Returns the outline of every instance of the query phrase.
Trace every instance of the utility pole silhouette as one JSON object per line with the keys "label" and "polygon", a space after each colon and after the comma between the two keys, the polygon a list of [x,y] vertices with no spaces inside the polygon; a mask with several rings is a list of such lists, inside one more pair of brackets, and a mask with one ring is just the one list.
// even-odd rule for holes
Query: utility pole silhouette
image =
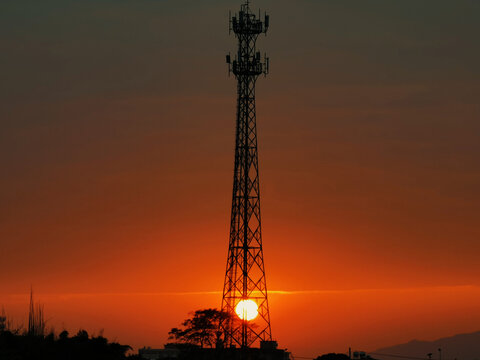
{"label": "utility pole silhouette", "polygon": [[[265,14],[263,20],[251,11],[250,2],[246,0],[241,6],[239,13],[229,18],[229,31],[233,31],[238,41],[238,49],[235,56],[227,55],[226,59],[229,67],[229,74],[233,73],[237,81],[237,103],[236,136],[233,190],[229,246],[222,301],[222,310],[233,315],[221,325],[225,335],[225,345],[248,347],[259,341],[268,341],[272,340],[263,253],[261,226],[259,169],[257,145],[255,96],[255,84],[260,75],[268,75],[269,59],[257,52],[256,42],[259,35],[267,32],[269,25],[269,16]],[[254,301],[258,311],[256,318],[250,321],[241,317],[235,319],[239,303],[246,300]]]}

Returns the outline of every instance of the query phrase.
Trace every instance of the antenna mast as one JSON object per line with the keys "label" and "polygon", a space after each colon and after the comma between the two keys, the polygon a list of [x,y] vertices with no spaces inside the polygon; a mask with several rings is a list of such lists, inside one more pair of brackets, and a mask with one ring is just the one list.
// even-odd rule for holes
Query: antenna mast
{"label": "antenna mast", "polygon": [[[255,91],[256,81],[260,75],[268,75],[269,59],[256,50],[256,42],[259,35],[267,32],[269,25],[269,16],[265,14],[263,21],[250,10],[250,0],[245,0],[238,14],[230,15],[229,24],[229,32],[233,31],[238,41],[238,49],[233,58],[230,54],[226,57],[229,73],[233,73],[237,81],[237,104],[236,137],[233,190],[229,246],[222,302],[222,310],[232,315],[231,319],[222,323],[222,329],[225,334],[225,342],[227,346],[249,347],[259,342],[272,340],[263,253],[261,227],[259,171],[256,126]],[[247,303],[257,308],[238,309],[241,305]],[[249,319],[248,312],[259,311],[253,319]]]}

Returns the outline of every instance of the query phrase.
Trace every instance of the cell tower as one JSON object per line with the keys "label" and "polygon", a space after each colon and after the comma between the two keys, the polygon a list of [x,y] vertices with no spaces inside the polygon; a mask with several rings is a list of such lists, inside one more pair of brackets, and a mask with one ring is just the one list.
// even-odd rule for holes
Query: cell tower
{"label": "cell tower", "polygon": [[269,59],[257,52],[256,42],[259,35],[267,32],[269,25],[269,16],[265,14],[263,21],[251,11],[249,1],[245,0],[238,14],[230,15],[229,30],[233,31],[238,41],[238,50],[233,59],[229,54],[226,58],[229,68],[229,73],[233,72],[237,80],[237,104],[236,137],[233,190],[229,246],[223,294],[222,303],[222,310],[234,316],[221,325],[225,335],[225,345],[231,346],[249,347],[261,341],[272,341],[263,253],[261,227],[259,172],[256,127],[255,88],[256,81],[260,75],[268,75]]}

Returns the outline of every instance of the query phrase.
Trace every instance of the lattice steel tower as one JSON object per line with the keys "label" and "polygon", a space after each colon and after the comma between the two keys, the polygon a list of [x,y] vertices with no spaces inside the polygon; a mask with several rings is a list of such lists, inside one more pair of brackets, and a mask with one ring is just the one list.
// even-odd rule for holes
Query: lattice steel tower
{"label": "lattice steel tower", "polygon": [[[261,75],[267,75],[269,61],[266,55],[262,57],[256,48],[256,42],[259,35],[267,32],[269,25],[269,17],[265,14],[264,19],[260,21],[260,14],[256,15],[251,11],[249,1],[245,0],[238,14],[230,15],[229,30],[234,32],[238,42],[238,51],[234,57],[227,55],[229,73],[233,72],[237,80],[237,106],[236,139],[233,190],[229,247],[221,309],[233,315],[232,319],[223,323],[222,327],[225,333],[225,342],[227,346],[235,345],[245,347],[249,347],[259,342],[272,340],[263,254],[261,227],[259,174],[256,125],[255,94],[256,79]],[[248,319],[255,315],[258,310],[258,315],[253,319]]]}

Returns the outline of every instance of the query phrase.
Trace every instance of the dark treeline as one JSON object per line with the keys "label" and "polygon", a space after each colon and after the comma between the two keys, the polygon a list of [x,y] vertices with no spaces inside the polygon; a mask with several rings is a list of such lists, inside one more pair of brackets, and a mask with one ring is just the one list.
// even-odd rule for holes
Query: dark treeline
{"label": "dark treeline", "polygon": [[350,358],[348,355],[341,353],[329,353],[317,357],[315,360],[350,360]]}
{"label": "dark treeline", "polygon": [[132,349],[130,346],[108,341],[109,340],[101,335],[97,336],[91,336],[84,330],[79,330],[73,337],[65,330],[56,335],[53,329],[47,331],[44,316],[43,305],[35,302],[33,296],[33,292],[31,289],[28,319],[28,325],[26,329],[21,326],[17,328],[13,327],[11,319],[6,315],[3,308],[0,317],[0,360],[84,360],[88,359],[95,360],[99,359],[106,360],[114,360],[133,359],[133,356],[127,356],[127,352]]}
{"label": "dark treeline", "polygon": [[27,332],[21,334],[17,331],[4,330],[0,332],[0,360],[25,360],[29,359],[48,360],[78,360],[90,359],[94,360],[98,359],[113,360],[127,359],[127,352],[132,348],[127,345],[122,345],[115,342],[109,342],[104,336],[90,336],[85,330],[81,330],[74,336],[69,336],[68,331],[63,331],[57,336],[52,332],[46,336],[32,335]]}

